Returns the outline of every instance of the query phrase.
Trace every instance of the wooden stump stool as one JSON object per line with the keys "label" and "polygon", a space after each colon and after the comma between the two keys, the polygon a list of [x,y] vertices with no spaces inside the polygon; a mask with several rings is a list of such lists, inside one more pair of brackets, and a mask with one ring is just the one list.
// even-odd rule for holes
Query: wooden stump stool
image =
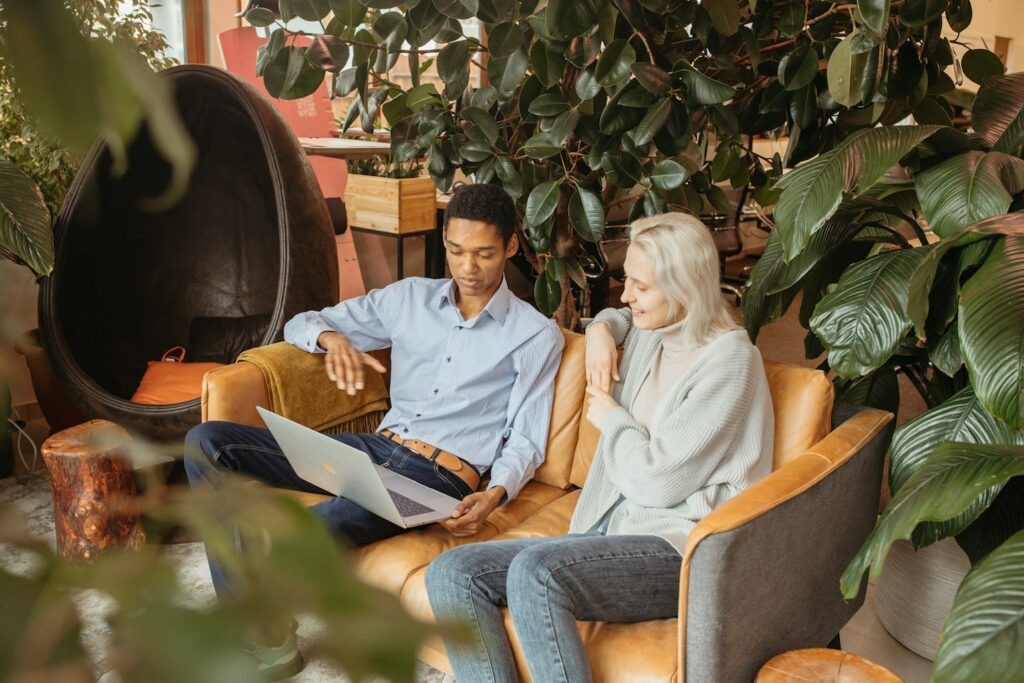
{"label": "wooden stump stool", "polygon": [[772,658],[758,672],[755,683],[875,683],[901,683],[901,679],[887,669],[855,655],[834,649],[815,648],[789,651]]}
{"label": "wooden stump stool", "polygon": [[51,436],[42,445],[43,458],[52,478],[55,523],[58,550],[64,558],[73,561],[88,561],[108,547],[139,549],[146,539],[138,515],[125,512],[123,508],[138,492],[128,452],[130,437],[124,429],[112,422],[96,419],[74,426]]}

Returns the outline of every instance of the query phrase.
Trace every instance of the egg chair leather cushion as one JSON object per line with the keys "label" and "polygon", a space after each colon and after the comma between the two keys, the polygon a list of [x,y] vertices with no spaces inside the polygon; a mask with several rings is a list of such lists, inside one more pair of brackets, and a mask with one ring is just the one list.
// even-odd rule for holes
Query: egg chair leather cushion
{"label": "egg chair leather cushion", "polygon": [[[322,194],[299,143],[271,102],[238,77],[217,68],[189,64],[162,72],[174,85],[177,108],[199,152],[186,194],[170,209],[150,212],[145,201],[165,189],[171,172],[144,128],[128,149],[129,165],[124,176],[113,175],[111,156],[100,143],[86,158],[71,187],[55,226],[56,260],[54,273],[43,281],[40,300],[40,333],[58,378],[86,416],[109,419],[156,439],[177,439],[199,420],[199,399],[168,406],[142,406],[129,402],[150,362],[172,346],[189,344],[190,330],[207,318],[234,319],[239,322],[221,326],[227,336],[259,319],[267,322],[243,336],[259,345],[279,341],[285,322],[296,313],[335,304],[338,278],[333,230]],[[220,344],[223,355],[209,361],[230,362],[238,344]]]}

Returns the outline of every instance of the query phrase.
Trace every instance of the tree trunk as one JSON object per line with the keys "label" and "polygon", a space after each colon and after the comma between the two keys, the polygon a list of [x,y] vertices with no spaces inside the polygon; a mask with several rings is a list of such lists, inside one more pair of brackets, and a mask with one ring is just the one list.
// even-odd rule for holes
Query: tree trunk
{"label": "tree trunk", "polygon": [[[552,249],[552,255],[560,258],[567,259],[575,256],[577,244],[576,235],[568,219],[567,203],[563,192],[555,214],[553,234],[554,243]],[[566,273],[559,280],[561,291],[561,301],[553,317],[560,327],[575,331],[580,331],[580,315],[572,291],[572,282]]]}
{"label": "tree trunk", "polygon": [[145,538],[138,515],[130,512],[131,499],[137,495],[137,488],[128,453],[130,437],[124,429],[106,420],[92,420],[60,432],[47,439],[42,448],[43,457],[52,479],[56,533],[58,550],[65,559],[78,562],[91,560],[108,547],[139,549]]}

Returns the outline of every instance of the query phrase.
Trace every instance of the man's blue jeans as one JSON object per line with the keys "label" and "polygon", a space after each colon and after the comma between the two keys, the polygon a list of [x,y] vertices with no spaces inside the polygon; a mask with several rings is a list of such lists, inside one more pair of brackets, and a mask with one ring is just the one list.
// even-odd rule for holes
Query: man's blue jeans
{"label": "man's blue jeans", "polygon": [[576,625],[577,620],[625,623],[675,617],[678,613],[678,592],[682,557],[673,546],[660,537],[647,535],[611,536],[591,534],[472,543],[448,550],[428,565],[425,579],[430,603],[438,621],[459,622],[469,626],[469,641],[444,641],[457,680],[471,682],[517,682],[515,663],[499,609],[507,605],[533,680],[545,683],[592,680],[588,659]]}
{"label": "man's blue jeans", "polygon": [[[226,471],[259,479],[272,486],[327,495],[331,495],[299,477],[288,462],[269,430],[229,422],[209,421],[195,427],[186,434],[184,466],[192,487],[217,486]],[[366,452],[374,462],[450,496],[460,499],[472,492],[467,484],[452,473],[433,462],[379,434],[357,434],[341,433],[330,437]],[[346,498],[336,497],[313,506],[311,510],[322,519],[330,530],[352,545],[362,545],[402,533],[406,530],[364,509]],[[229,583],[222,569],[211,559],[210,563],[214,584],[219,594],[223,594]]]}

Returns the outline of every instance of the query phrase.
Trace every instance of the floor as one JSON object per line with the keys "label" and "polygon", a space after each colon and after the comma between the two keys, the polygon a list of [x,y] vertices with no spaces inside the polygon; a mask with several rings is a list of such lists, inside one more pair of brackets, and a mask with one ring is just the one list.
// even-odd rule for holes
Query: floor
{"label": "floor", "polygon": [[[841,633],[843,649],[859,655],[888,668],[909,683],[929,681],[930,662],[908,650],[890,636],[879,621],[874,608],[874,589],[869,586],[866,603]],[[19,461],[15,476],[0,480],[0,505],[13,504],[28,516],[32,532],[54,544],[53,513],[49,485],[44,472],[27,473],[25,466]],[[803,358],[803,332],[794,316],[800,305],[795,302],[789,315],[764,329],[758,341],[758,346],[766,358],[811,366],[817,365],[817,359]],[[176,568],[182,581],[193,588],[197,600],[211,599],[213,594],[203,548],[199,543],[182,543],[165,546],[168,559]],[[110,633],[103,620],[104,602],[96,596],[83,595],[79,604],[87,627],[83,640],[100,673],[103,672],[103,647]],[[312,660],[295,680],[307,683],[346,680],[343,673],[324,661]],[[28,567],[24,556],[0,543],[0,567],[14,571],[25,571]],[[910,388],[906,387],[898,421],[902,422],[923,409],[923,405]],[[421,683],[442,683],[443,673],[421,665],[416,680]],[[47,426],[42,420],[31,420],[26,429],[37,443],[47,434]],[[300,624],[299,634],[300,640],[309,633],[309,625]],[[31,465],[31,452],[24,443],[27,465]]]}

